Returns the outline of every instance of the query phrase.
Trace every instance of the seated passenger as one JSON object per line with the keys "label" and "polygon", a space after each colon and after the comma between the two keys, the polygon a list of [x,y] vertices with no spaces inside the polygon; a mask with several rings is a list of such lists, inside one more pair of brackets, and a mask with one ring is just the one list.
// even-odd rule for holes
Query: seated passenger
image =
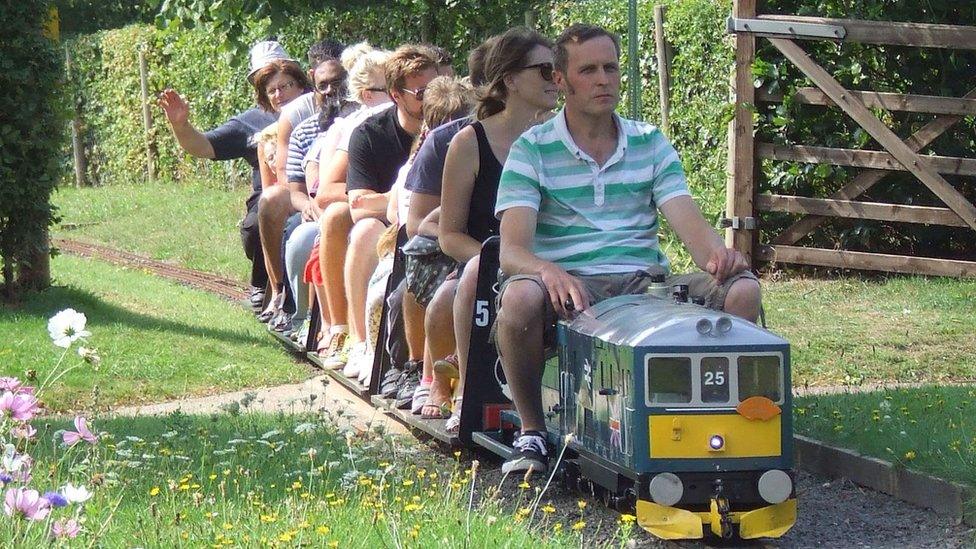
{"label": "seated passenger", "polygon": [[441,248],[462,265],[438,291],[427,313],[428,342],[431,356],[440,359],[429,403],[424,410],[424,417],[439,417],[441,406],[448,404],[450,397],[450,384],[444,368],[451,365],[449,356],[457,348],[457,366],[460,376],[448,430],[455,431],[460,423],[460,400],[462,396],[478,273],[478,257],[483,241],[498,233],[499,224],[494,214],[499,178],[511,145],[527,128],[538,121],[540,113],[549,114],[556,105],[557,89],[552,80],[552,43],[538,33],[521,27],[506,32],[497,40],[485,59],[484,70],[487,83],[480,96],[476,121],[460,131],[450,144],[444,168],[439,230]]}
{"label": "seated passenger", "polygon": [[[277,42],[266,41],[255,44],[250,53],[250,71],[246,77],[256,90],[258,106],[236,115],[219,127],[205,133],[198,131],[189,121],[189,105],[175,90],[167,89],[161,93],[158,102],[164,112],[179,146],[191,156],[216,160],[244,159],[252,168],[252,192],[245,202],[246,214],[239,226],[246,257],[252,262],[250,278],[250,303],[255,312],[260,312],[263,306],[268,275],[262,250],[258,225],[258,203],[263,184],[255,135],[276,121],[282,108],[302,93],[308,86],[308,81],[297,65]],[[288,66],[298,71],[297,79],[287,73]],[[259,82],[256,78],[259,72],[262,77]]]}
{"label": "seated passenger", "polygon": [[706,305],[755,321],[760,305],[760,287],[745,258],[726,244],[704,218],[689,192],[679,158],[665,136],[654,126],[616,116],[620,87],[619,40],[605,29],[589,25],[573,25],[557,39],[554,52],[555,82],[565,95],[565,107],[551,120],[529,130],[512,145],[500,180],[496,213],[501,219],[500,264],[505,276],[499,291],[496,339],[502,364],[522,425],[512,456],[503,466],[503,471],[547,471],[549,461],[540,388],[547,346],[553,343],[556,317],[571,318],[599,300],[625,293],[642,293],[650,282],[646,272],[667,272],[668,262],[658,245],[659,209],[702,271],[669,280],[690,285],[690,295],[704,298]]}

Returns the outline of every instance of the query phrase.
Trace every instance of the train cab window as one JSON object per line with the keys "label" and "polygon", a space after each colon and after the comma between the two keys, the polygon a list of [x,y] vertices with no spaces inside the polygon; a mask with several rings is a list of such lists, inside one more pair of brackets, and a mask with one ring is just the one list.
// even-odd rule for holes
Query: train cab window
{"label": "train cab window", "polygon": [[677,403],[690,403],[692,399],[692,384],[691,361],[690,357],[653,357],[648,360],[647,376],[648,384],[648,401],[652,404]]}
{"label": "train cab window", "polygon": [[753,396],[762,396],[768,398],[774,402],[780,402],[783,398],[783,378],[780,357],[776,355],[762,355],[758,356],[738,356],[738,382],[739,400],[743,401]]}
{"label": "train cab window", "polygon": [[729,359],[726,357],[702,357],[700,365],[700,373],[701,401],[704,403],[725,403],[729,402],[730,391],[729,390]]}

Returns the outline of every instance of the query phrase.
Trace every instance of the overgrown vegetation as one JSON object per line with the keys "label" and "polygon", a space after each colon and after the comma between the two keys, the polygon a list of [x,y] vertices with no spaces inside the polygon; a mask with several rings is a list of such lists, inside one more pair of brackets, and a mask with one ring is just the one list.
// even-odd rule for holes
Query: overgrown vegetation
{"label": "overgrown vegetation", "polygon": [[49,196],[60,179],[64,137],[60,83],[63,79],[61,56],[52,37],[43,35],[51,2],[42,0],[37,2],[4,2],[0,14],[0,32],[4,37],[2,60],[0,64],[0,112],[4,113],[0,125],[0,250],[4,295],[9,299],[13,297],[18,269],[20,284],[28,286],[44,286],[47,282],[44,270],[47,251],[46,230],[57,217],[49,204]]}
{"label": "overgrown vegetation", "polygon": [[794,410],[796,432],[843,447],[944,478],[976,485],[976,422],[976,391],[971,387],[943,387],[930,386],[908,389],[892,389],[860,394],[842,394],[797,398]]}

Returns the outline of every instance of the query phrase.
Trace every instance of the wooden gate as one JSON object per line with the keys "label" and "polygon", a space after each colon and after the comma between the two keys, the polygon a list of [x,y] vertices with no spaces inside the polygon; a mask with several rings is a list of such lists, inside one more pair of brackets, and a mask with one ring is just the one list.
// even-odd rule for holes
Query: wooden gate
{"label": "wooden gate", "polygon": [[[976,50],[976,27],[756,14],[756,0],[736,0],[728,26],[735,35],[736,59],[735,86],[736,111],[729,138],[731,172],[727,200],[728,242],[754,260],[835,267],[950,276],[976,276],[976,261],[951,260],[795,246],[797,242],[824,222],[827,216],[976,228],[976,207],[941,176],[945,174],[976,176],[976,159],[919,154],[936,139],[964,117],[976,115],[976,88],[960,98],[847,90],[805,52],[796,40],[815,40],[971,50]],[[753,106],[758,102],[779,102],[782,98],[754,87],[752,68],[755,58],[757,36],[768,40],[816,86],[797,90],[794,99],[800,103],[839,108],[880,144],[884,151],[876,151],[807,146],[790,146],[756,142],[754,135]],[[829,197],[817,198],[758,193],[753,172],[761,159],[769,159],[863,168],[862,172]],[[933,192],[947,207],[930,207],[859,201],[855,200],[892,171],[907,171]],[[898,137],[870,108],[933,114],[937,116],[906,139]],[[805,215],[767,243],[758,243],[757,212],[787,212]]]}

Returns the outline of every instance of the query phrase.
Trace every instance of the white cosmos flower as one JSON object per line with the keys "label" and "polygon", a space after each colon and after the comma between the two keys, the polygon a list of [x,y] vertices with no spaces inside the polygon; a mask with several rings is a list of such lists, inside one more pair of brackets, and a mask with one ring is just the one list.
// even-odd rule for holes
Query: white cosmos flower
{"label": "white cosmos flower", "polygon": [[92,495],[85,486],[75,486],[68,482],[65,486],[60,489],[61,495],[70,503],[83,503],[92,497]]}
{"label": "white cosmos flower", "polygon": [[74,342],[81,338],[90,336],[92,334],[85,329],[87,321],[86,315],[69,308],[58,313],[49,320],[48,329],[51,339],[55,345],[66,349]]}

